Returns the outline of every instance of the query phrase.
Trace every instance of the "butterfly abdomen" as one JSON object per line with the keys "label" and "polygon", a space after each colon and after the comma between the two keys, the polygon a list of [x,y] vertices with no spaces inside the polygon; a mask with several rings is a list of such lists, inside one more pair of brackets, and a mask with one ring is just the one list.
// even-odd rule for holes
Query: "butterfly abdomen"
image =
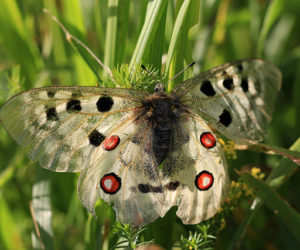
{"label": "butterfly abdomen", "polygon": [[153,143],[152,145],[154,154],[157,161],[159,165],[160,165],[166,156],[170,148],[172,140],[172,131],[171,127],[169,123],[166,123],[162,124],[156,124],[156,126],[153,131]]}

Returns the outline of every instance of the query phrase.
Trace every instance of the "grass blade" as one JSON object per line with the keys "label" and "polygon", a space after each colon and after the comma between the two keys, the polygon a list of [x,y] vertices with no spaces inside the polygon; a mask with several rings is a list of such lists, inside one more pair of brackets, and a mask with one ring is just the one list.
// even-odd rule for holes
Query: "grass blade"
{"label": "grass blade", "polygon": [[152,3],[151,10],[149,10],[148,18],[146,19],[141,32],[135,49],[130,63],[130,70],[132,70],[135,64],[142,62],[142,59],[145,53],[147,48],[152,41],[154,37],[155,33],[160,23],[157,21],[162,19],[161,18],[166,9],[168,1],[160,0],[156,0]]}
{"label": "grass blade", "polygon": [[165,75],[166,77],[169,73],[169,70],[176,46],[179,41],[179,36],[183,35],[181,34],[186,18],[191,1],[189,0],[185,0],[181,6],[181,7],[177,16],[173,30],[167,55],[166,67],[165,71]]}
{"label": "grass blade", "polygon": [[33,243],[33,249],[54,249],[53,239],[52,222],[52,214],[50,198],[50,183],[49,179],[50,173],[49,171],[41,168],[36,168],[36,180],[33,186],[32,191],[32,196],[33,220],[38,228],[35,232],[32,239]]}
{"label": "grass blade", "polygon": [[26,248],[24,248],[24,244],[22,241],[21,235],[19,233],[19,229],[14,220],[14,216],[11,212],[11,210],[6,203],[6,201],[1,193],[0,194],[0,247],[3,249],[19,249],[21,250]]}
{"label": "grass blade", "polygon": [[[46,19],[45,22],[47,27],[43,43],[42,53],[44,58],[49,58],[53,53],[53,59],[56,67],[50,67],[51,72],[50,73],[50,77],[54,77],[58,79],[60,84],[67,83],[72,83],[72,74],[65,70],[54,70],[58,68],[63,68],[69,64],[69,60],[66,46],[69,44],[65,44],[65,35],[61,31],[59,26],[49,18],[45,14]],[[44,7],[51,13],[55,16],[58,16],[58,11],[54,1],[50,1],[44,0]]]}
{"label": "grass blade", "polygon": [[[174,49],[170,49],[168,53],[174,54],[169,57],[171,61],[170,67],[166,65],[167,67],[169,78],[171,78],[193,61],[192,56],[192,51],[190,46],[186,46],[189,44],[188,35],[190,28],[198,21],[198,17],[194,14],[193,10],[199,10],[200,7],[199,2],[194,1],[188,2],[190,1],[185,0],[181,7],[178,4],[178,8],[180,7],[175,23],[175,29],[174,27],[175,34],[174,38],[172,35],[171,43],[173,39],[177,40]],[[191,71],[185,71],[185,73],[180,75],[174,80],[168,84],[168,92],[173,88],[175,84],[182,81],[186,78],[191,77]]]}
{"label": "grass blade", "polygon": [[104,58],[104,62],[107,66],[111,68],[123,62],[123,59],[125,48],[126,39],[128,23],[129,7],[129,0],[108,0],[108,14],[106,30],[105,53]]}
{"label": "grass blade", "polygon": [[235,148],[239,150],[251,150],[266,153],[274,154],[274,153],[288,158],[293,161],[298,165],[300,165],[300,152],[295,151],[281,147],[273,145],[261,143],[257,143],[253,145],[235,145]]}
{"label": "grass blade", "polygon": [[[82,9],[79,1],[66,0],[61,3],[63,7],[64,12],[62,14],[65,23],[68,23],[67,28],[72,28],[71,31],[73,34],[81,39],[85,37],[86,33],[83,17]],[[79,54],[73,53],[71,59],[73,63],[74,67],[74,72],[76,76],[76,80],[80,83],[84,83],[86,85],[95,85],[96,79],[95,74],[94,74],[90,64],[88,64],[89,60],[85,57],[85,53],[79,49]],[[78,43],[74,44],[77,49],[81,47],[77,47]]]}
{"label": "grass blade", "polygon": [[279,64],[282,58],[284,58],[284,54],[289,40],[292,35],[292,32],[295,25],[296,19],[293,15],[287,15],[287,14],[280,17],[280,18],[276,24],[276,25],[270,34],[266,42],[265,47],[265,55],[267,60],[276,64]]}
{"label": "grass blade", "polygon": [[295,111],[297,115],[295,117],[295,128],[299,128],[300,126],[300,116],[298,112],[299,112],[300,108],[300,100],[299,96],[300,90],[300,83],[299,85],[300,79],[300,48],[298,47],[299,52],[298,53],[298,59],[296,63],[295,72],[296,75],[294,81],[293,90],[292,88],[293,96],[293,102]]}
{"label": "grass blade", "polygon": [[248,173],[245,173],[240,176],[246,183],[254,189],[258,191],[258,196],[276,215],[280,217],[282,221],[286,224],[287,228],[293,233],[296,238],[300,241],[299,234],[300,236],[300,216],[286,201],[279,197],[279,196],[269,185],[262,181],[254,177]]}
{"label": "grass blade", "polygon": [[147,48],[144,55],[143,56],[143,62],[148,62],[146,63],[153,66],[153,68],[157,69],[160,74],[162,60],[163,50],[165,42],[165,33],[166,21],[167,11],[165,11],[159,20],[156,21],[160,23],[160,24],[155,32],[153,36],[152,42],[150,44]]}
{"label": "grass blade", "polygon": [[277,19],[280,17],[283,10],[284,6],[286,3],[285,1],[281,0],[273,0],[269,6],[263,22],[263,25],[259,36],[257,48],[257,56],[259,57],[263,56],[262,55],[265,44],[266,39],[270,31],[270,30]]}
{"label": "grass blade", "polygon": [[0,33],[1,43],[6,51],[16,63],[22,65],[22,72],[25,76],[25,88],[33,87],[33,84],[36,80],[36,75],[40,70],[43,66],[43,63],[39,56],[39,52],[35,42],[31,39],[29,30],[23,18],[18,6],[17,1],[13,0],[1,0],[0,3],[1,14],[0,17]]}
{"label": "grass blade", "polygon": [[[77,38],[70,33],[66,28],[55,16],[51,16],[54,21],[57,22],[65,34],[67,41],[71,43],[77,50],[87,64],[93,72],[94,74],[98,79],[98,81],[102,82],[102,80],[100,77],[100,73],[102,69],[105,69],[110,75],[112,78],[112,74],[109,68],[104,64],[101,61],[86,45]],[[51,15],[48,11],[48,10],[44,9],[44,12]]]}
{"label": "grass blade", "polygon": [[[279,188],[298,168],[296,164],[289,159],[286,158],[281,160],[277,167],[271,172],[267,179],[267,183],[271,186],[275,188]],[[255,199],[248,214],[245,217],[235,233],[227,249],[228,250],[232,250],[238,248],[245,234],[247,228],[250,223],[254,217],[256,211],[260,208],[263,203],[260,199]],[[295,142],[290,148],[291,150],[295,151],[300,152],[300,137]]]}

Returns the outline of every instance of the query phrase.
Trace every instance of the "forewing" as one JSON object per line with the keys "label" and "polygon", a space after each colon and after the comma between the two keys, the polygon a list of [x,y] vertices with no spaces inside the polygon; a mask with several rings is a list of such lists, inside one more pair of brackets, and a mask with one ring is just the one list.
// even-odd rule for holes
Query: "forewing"
{"label": "forewing", "polygon": [[165,161],[162,171],[162,176],[165,198],[165,207],[166,211],[171,207],[177,205],[178,207],[177,214],[182,220],[184,224],[197,224],[213,216],[219,210],[222,203],[228,196],[229,182],[226,161],[220,145],[212,131],[202,118],[196,115],[185,114],[177,124],[174,134],[172,147]]}
{"label": "forewing", "polygon": [[158,167],[152,151],[152,126],[145,120],[140,119],[132,123],[121,127],[114,132],[121,137],[120,143],[114,151],[106,152],[100,147],[96,158],[87,162],[88,167],[83,169],[78,182],[78,191],[81,202],[90,212],[94,214],[94,210],[95,202],[100,198],[107,202],[113,202],[118,221],[129,224],[135,227],[143,226],[159,217],[164,209],[163,190],[158,171]]}
{"label": "forewing", "polygon": [[281,74],[279,70],[271,64],[258,59],[252,60],[237,61],[232,63],[228,63],[210,70],[186,81],[179,85],[173,90],[172,94],[181,98],[184,103],[192,109],[191,112],[195,112],[207,121],[210,125],[229,138],[241,143],[252,141],[254,142],[262,139],[266,132],[266,124],[270,121],[274,102],[281,84]]}
{"label": "forewing", "polygon": [[118,125],[132,122],[136,119],[135,112],[140,104],[140,102],[147,94],[138,91],[125,89],[114,89],[90,87],[47,87],[31,90],[20,93],[9,100],[0,110],[0,120],[6,130],[19,144],[27,146],[30,151],[30,157],[34,160],[38,160],[42,167],[55,171],[64,171],[73,172],[80,171],[89,157],[94,157],[96,150],[114,131]]}

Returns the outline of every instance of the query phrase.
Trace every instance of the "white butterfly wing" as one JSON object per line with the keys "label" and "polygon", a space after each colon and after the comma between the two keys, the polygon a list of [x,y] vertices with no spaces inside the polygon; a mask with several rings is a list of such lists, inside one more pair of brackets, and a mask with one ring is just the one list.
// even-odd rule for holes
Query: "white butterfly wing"
{"label": "white butterfly wing", "polygon": [[113,202],[118,220],[136,227],[145,225],[166,213],[173,206],[178,206],[177,214],[185,224],[195,224],[211,217],[216,213],[227,196],[229,184],[226,162],[221,147],[212,131],[211,126],[228,137],[238,142],[260,141],[265,133],[266,125],[270,118],[274,101],[281,82],[281,76],[278,68],[260,60],[247,60],[226,64],[186,81],[175,88],[171,94],[174,102],[181,101],[183,112],[173,128],[172,143],[161,170],[153,153],[154,125],[149,118],[152,109],[146,110],[143,103],[148,94],[137,90],[84,87],[50,87],[35,89],[21,93],[10,99],[0,110],[0,120],[7,131],[19,144],[29,146],[31,159],[39,161],[42,167],[55,171],[75,172],[82,170],[78,183],[79,197],[84,206],[93,214],[96,201],[100,198],[108,202]]}
{"label": "white butterfly wing", "polygon": [[189,79],[175,87],[172,94],[176,96],[180,96],[182,101],[203,118],[212,126],[227,137],[241,143],[249,141],[258,141],[262,139],[266,132],[267,123],[271,120],[271,116],[274,102],[281,84],[281,73],[275,66],[259,59],[238,61],[232,63],[228,63],[210,70],[193,78]]}
{"label": "white butterfly wing", "polygon": [[142,119],[138,119],[133,123],[128,123],[121,126],[114,132],[120,136],[120,143],[116,149],[111,152],[107,152],[101,147],[95,159],[88,158],[92,160],[86,163],[89,167],[83,169],[78,182],[78,190],[80,199],[84,206],[92,213],[94,213],[95,202],[100,198],[107,202],[113,202],[118,221],[129,224],[135,227],[143,226],[161,216],[165,206],[162,186],[159,175],[159,171],[152,149],[152,126],[146,121]]}
{"label": "white butterfly wing", "polygon": [[73,172],[80,171],[89,157],[94,157],[97,152],[96,148],[107,138],[113,133],[114,129],[117,125],[128,121],[134,119],[134,112],[141,99],[148,95],[138,91],[123,89],[115,89],[88,87],[45,87],[31,90],[20,93],[9,100],[0,110],[0,120],[6,130],[19,144],[27,146],[30,150],[30,157],[34,160],[38,160],[42,167],[55,171],[62,171]]}
{"label": "white butterfly wing", "polygon": [[165,206],[166,212],[171,207],[177,205],[178,207],[177,214],[185,224],[196,224],[213,216],[220,208],[223,201],[227,198],[229,186],[229,181],[226,160],[222,151],[221,145],[217,141],[216,137],[203,119],[196,115],[185,114],[182,118],[175,130],[172,147],[162,169],[162,176],[165,198]]}

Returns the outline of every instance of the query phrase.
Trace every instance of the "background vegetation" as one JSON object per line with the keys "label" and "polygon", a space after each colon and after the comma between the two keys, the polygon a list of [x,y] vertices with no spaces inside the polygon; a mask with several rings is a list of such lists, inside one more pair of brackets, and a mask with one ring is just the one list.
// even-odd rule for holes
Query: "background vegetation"
{"label": "background vegetation", "polygon": [[[276,64],[283,71],[283,85],[276,105],[274,117],[268,131],[267,143],[287,148],[294,144],[293,149],[300,152],[300,141],[295,142],[300,135],[300,50],[299,19],[300,9],[299,0],[235,0],[176,0],[100,0],[41,0],[0,0],[0,105],[19,91],[41,86],[62,85],[111,85],[106,79],[108,75],[82,48],[79,43],[65,36],[58,24],[52,21],[50,16],[43,12],[43,8],[47,9],[63,23],[71,33],[86,44],[112,69],[128,63],[131,70],[138,64],[152,65],[164,79],[170,78],[194,60],[198,64],[178,77],[172,85],[214,66],[237,59],[260,57]],[[190,249],[233,249],[238,246],[242,249],[300,249],[300,224],[298,211],[300,207],[299,192],[300,177],[295,163],[281,156],[245,151],[236,151],[237,159],[233,160],[234,153],[229,154],[228,160],[232,185],[231,196],[220,213],[212,219],[197,226],[184,226],[175,214],[176,209],[172,209],[165,218],[159,219],[137,232],[124,225],[115,222],[115,216],[110,206],[99,200],[97,208],[98,219],[93,218],[80,203],[76,189],[78,174],[54,173],[41,169],[26,156],[26,152],[15,144],[0,126],[0,249],[110,249],[115,246],[125,245],[133,248],[150,240],[167,249],[174,247]],[[129,88],[132,82],[132,77],[124,65],[120,74],[116,73]],[[243,174],[241,179],[235,170],[249,170],[253,175]],[[137,76],[144,73],[137,68]],[[257,193],[261,199],[255,199]],[[151,87],[144,85],[147,90]]]}

